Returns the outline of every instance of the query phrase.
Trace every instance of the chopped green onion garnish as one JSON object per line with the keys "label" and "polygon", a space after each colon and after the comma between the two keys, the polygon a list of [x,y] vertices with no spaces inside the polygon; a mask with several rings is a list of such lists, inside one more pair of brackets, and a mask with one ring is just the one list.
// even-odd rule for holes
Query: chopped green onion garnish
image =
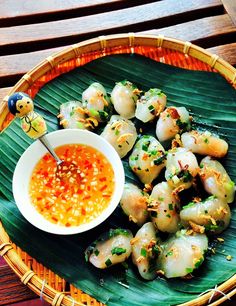
{"label": "chopped green onion garnish", "polygon": [[186,268],[186,272],[188,273],[192,273],[193,272],[193,268]]}
{"label": "chopped green onion garnish", "polygon": [[148,110],[149,108],[150,113],[152,113],[156,110],[155,109],[153,105],[149,105],[151,106],[148,106]]}
{"label": "chopped green onion garnish", "polygon": [[109,238],[111,238],[119,235],[128,236],[130,235],[129,231],[126,231],[128,230],[117,228],[119,229],[110,229],[109,234]]}
{"label": "chopped green onion garnish", "polygon": [[97,257],[98,256],[100,252],[98,251],[100,250],[96,249],[95,248],[94,253]]}
{"label": "chopped green onion garnish", "polygon": [[173,251],[171,250],[168,252],[167,252],[166,256],[172,256],[173,255]]}
{"label": "chopped green onion garnish", "polygon": [[158,158],[154,160],[153,161],[154,165],[160,165],[162,163],[164,163],[162,162],[166,159],[166,155],[164,152],[163,155]]}
{"label": "chopped green onion garnish", "polygon": [[111,250],[112,255],[120,255],[126,252],[126,249],[124,248],[116,247]]}
{"label": "chopped green onion garnish", "polygon": [[182,209],[186,209],[192,207],[193,207],[197,204],[194,202],[190,202],[190,203],[182,207]]}
{"label": "chopped green onion garnish", "polygon": [[141,253],[140,251],[141,256],[146,257],[147,257],[147,250],[145,248],[141,248]]}
{"label": "chopped green onion garnish", "polygon": [[105,265],[108,267],[112,265],[112,263],[110,259],[109,258],[105,261]]}
{"label": "chopped green onion garnish", "polygon": [[179,127],[181,130],[186,130],[188,127],[189,123],[188,122],[184,122],[179,119],[178,120],[177,118],[176,123]]}
{"label": "chopped green onion garnish", "polygon": [[203,257],[199,259],[195,264],[195,268],[199,268],[199,267],[202,263],[204,259]]}
{"label": "chopped green onion garnish", "polygon": [[148,151],[148,145],[147,147],[144,143],[142,146],[142,150],[146,152]]}

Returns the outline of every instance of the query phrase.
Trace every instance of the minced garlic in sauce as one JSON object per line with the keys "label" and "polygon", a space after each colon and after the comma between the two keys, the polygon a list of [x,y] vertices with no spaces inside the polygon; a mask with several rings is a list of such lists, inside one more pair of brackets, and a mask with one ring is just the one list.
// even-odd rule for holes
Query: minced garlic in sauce
{"label": "minced garlic in sauce", "polygon": [[59,178],[56,174],[57,166],[54,160],[48,152],[37,164],[33,171],[29,187],[29,192],[32,203],[40,214],[49,221],[65,227],[76,226],[90,222],[102,213],[108,205],[111,199],[114,189],[114,174],[112,166],[103,154],[90,146],[79,144],[62,145],[55,149],[58,156],[63,160],[67,162],[73,162],[77,169],[76,173],[77,177],[74,178],[74,173],[70,180],[64,180]]}

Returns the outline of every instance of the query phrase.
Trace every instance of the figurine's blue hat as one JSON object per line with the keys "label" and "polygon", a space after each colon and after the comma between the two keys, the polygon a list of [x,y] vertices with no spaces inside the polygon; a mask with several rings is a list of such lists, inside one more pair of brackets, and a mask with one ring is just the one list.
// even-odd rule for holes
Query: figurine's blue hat
{"label": "figurine's blue hat", "polygon": [[8,107],[10,112],[14,115],[19,112],[16,107],[17,102],[18,100],[22,100],[22,98],[27,97],[28,97],[30,96],[25,93],[21,92],[17,92],[13,94],[9,97],[8,102]]}

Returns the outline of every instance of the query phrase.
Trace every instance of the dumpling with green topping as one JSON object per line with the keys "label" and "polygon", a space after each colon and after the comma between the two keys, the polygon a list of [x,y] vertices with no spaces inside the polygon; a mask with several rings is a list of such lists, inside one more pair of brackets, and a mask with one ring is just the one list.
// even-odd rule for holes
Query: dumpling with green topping
{"label": "dumpling with green topping", "polygon": [[187,189],[191,187],[193,182],[194,177],[198,174],[199,168],[197,160],[195,156],[192,152],[187,149],[178,147],[180,148],[174,148],[168,151],[166,165],[165,177],[168,183],[174,188],[178,188]]}
{"label": "dumpling with green topping", "polygon": [[170,278],[183,277],[192,272],[200,266],[204,260],[204,255],[208,248],[208,237],[204,234],[200,234],[194,233],[190,235],[186,230],[181,230],[174,235],[170,238],[162,245],[163,251],[158,258],[159,267],[164,273],[165,277]]}
{"label": "dumpling with green topping", "polygon": [[129,218],[129,220],[135,223],[140,226],[144,224],[146,221],[148,217],[147,206],[149,195],[137,186],[131,183],[125,183],[124,189],[120,202],[121,207],[124,212]]}
{"label": "dumpling with green topping", "polygon": [[153,88],[148,91],[137,101],[137,105],[135,113],[135,117],[145,123],[152,120],[160,114],[164,109],[166,105],[166,96],[161,90],[156,88]]}
{"label": "dumpling with green topping", "polygon": [[194,153],[202,155],[208,155],[217,158],[221,158],[225,156],[227,154],[228,150],[228,144],[225,140],[220,138],[217,134],[213,134],[209,131],[205,131],[191,130],[193,131],[183,133],[181,136],[181,142],[183,147],[187,148],[193,152]]}
{"label": "dumpling with green topping", "polygon": [[118,115],[113,115],[101,134],[101,136],[107,140],[115,149],[121,158],[122,158],[132,149],[137,138],[137,133],[136,128],[133,122]]}
{"label": "dumpling with green topping", "polygon": [[132,250],[132,258],[133,262],[137,267],[140,274],[144,279],[148,280],[152,280],[157,277],[156,259],[160,253],[158,248],[157,241],[159,241],[156,236],[156,232],[155,228],[151,222],[147,222],[137,232],[135,237],[131,240]]}
{"label": "dumpling with green topping", "polygon": [[108,120],[111,108],[111,104],[106,92],[105,88],[99,83],[94,82],[82,93],[82,101],[83,107],[87,110],[88,116],[92,117],[96,119],[100,122],[103,122]]}
{"label": "dumpling with green topping", "polygon": [[167,108],[161,113],[156,125],[156,135],[159,141],[163,142],[164,141],[174,138],[176,134],[190,129],[190,125],[191,125],[189,113],[186,109],[185,107],[176,107],[172,106]]}
{"label": "dumpling with green topping", "polygon": [[138,141],[135,145],[133,150],[129,158],[129,164],[133,172],[138,176],[142,183],[146,184],[150,184],[159,174],[165,165],[166,154],[164,149],[162,145],[152,136],[144,135]]}
{"label": "dumpling with green topping", "polygon": [[63,127],[63,128],[82,129],[91,129],[95,128],[98,124],[97,120],[93,118],[88,118],[86,110],[83,107],[81,102],[77,101],[69,101],[60,105],[60,113],[58,116],[60,123]]}
{"label": "dumpling with green topping", "polygon": [[131,254],[131,246],[130,242],[133,237],[131,231],[124,229],[117,228],[119,229],[112,229],[107,233],[104,234],[100,237],[87,248],[85,252],[85,259],[98,268],[103,269],[107,268],[113,265],[124,262]]}
{"label": "dumpling with green topping", "polygon": [[226,201],[215,196],[211,196],[204,200],[205,201],[192,202],[185,206],[183,208],[180,213],[180,217],[182,222],[185,226],[190,226],[194,229],[198,225],[203,227],[202,231],[208,232],[212,234],[220,233],[227,228],[230,222],[231,214],[229,206]]}
{"label": "dumpling with green topping", "polygon": [[217,196],[218,198],[222,198],[226,200],[228,204],[229,203],[232,203],[234,199],[235,193],[235,184],[230,178],[222,164],[218,161],[209,156],[208,156],[204,158],[203,158],[200,164],[200,172],[199,174],[205,190],[210,194]]}
{"label": "dumpling with green topping", "polygon": [[134,117],[135,115],[136,104],[140,91],[134,84],[126,80],[120,82],[117,82],[111,93],[111,100],[117,113],[123,117],[129,119]]}
{"label": "dumpling with green topping", "polygon": [[174,233],[180,228],[179,205],[178,200],[173,191],[174,191],[167,182],[161,182],[154,186],[151,194],[149,199],[148,210],[150,214],[153,223],[157,229],[163,232]]}

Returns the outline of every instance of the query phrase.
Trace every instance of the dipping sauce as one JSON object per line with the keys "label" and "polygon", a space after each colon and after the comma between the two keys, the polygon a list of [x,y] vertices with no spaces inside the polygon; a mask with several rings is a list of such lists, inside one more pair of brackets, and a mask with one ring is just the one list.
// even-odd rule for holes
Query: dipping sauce
{"label": "dipping sauce", "polygon": [[29,194],[32,203],[40,214],[49,221],[56,224],[67,227],[80,225],[91,221],[101,214],[107,207],[113,194],[115,185],[114,172],[110,163],[102,153],[95,149],[87,145],[77,144],[68,144],[56,148],[55,151],[60,158],[67,162],[72,162],[76,166],[77,170],[69,180],[60,179],[56,174],[57,166],[55,161],[48,152],[37,164],[33,171],[29,187]]}

